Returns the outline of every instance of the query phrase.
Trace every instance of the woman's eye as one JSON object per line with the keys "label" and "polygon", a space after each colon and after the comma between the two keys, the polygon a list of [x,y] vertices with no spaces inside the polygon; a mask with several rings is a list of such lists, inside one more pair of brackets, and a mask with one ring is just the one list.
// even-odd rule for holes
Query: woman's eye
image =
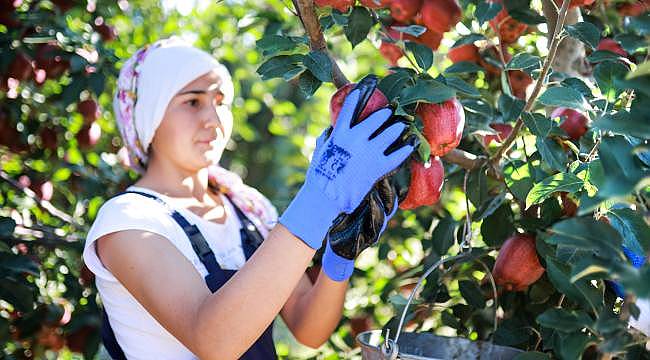
{"label": "woman's eye", "polygon": [[188,100],[187,102],[190,106],[195,107],[199,105],[199,100],[197,99],[190,99],[192,100]]}

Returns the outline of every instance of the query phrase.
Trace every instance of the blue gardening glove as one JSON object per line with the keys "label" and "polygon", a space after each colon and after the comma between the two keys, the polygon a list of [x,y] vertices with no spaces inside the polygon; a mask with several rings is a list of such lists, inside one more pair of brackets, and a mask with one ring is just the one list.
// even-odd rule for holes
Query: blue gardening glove
{"label": "blue gardening glove", "polygon": [[350,216],[337,218],[334,227],[341,227],[343,231],[337,232],[335,236],[330,232],[322,261],[322,269],[329,278],[335,281],[345,281],[352,275],[356,256],[366,248],[374,244],[386,228],[389,221],[398,210],[398,199],[395,195],[393,206],[389,209],[385,209],[383,203],[380,199],[378,190],[373,190],[364,201]]}
{"label": "blue gardening glove", "polygon": [[398,138],[407,125],[398,122],[387,127],[381,127],[394,114],[390,108],[383,108],[374,112],[362,122],[356,122],[366,102],[359,99],[367,99],[375,88],[377,80],[373,77],[365,77],[346,98],[337,119],[336,124],[331,134],[314,153],[307,173],[305,182],[294,199],[278,221],[313,249],[318,249],[334,219],[341,213],[350,213],[358,206],[376,181],[402,163],[414,150],[413,146],[405,145],[387,156],[384,151]]}

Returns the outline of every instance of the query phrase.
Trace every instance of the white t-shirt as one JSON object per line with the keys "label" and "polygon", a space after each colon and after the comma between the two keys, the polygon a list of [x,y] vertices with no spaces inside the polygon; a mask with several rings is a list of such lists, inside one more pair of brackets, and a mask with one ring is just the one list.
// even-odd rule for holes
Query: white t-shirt
{"label": "white t-shirt", "polygon": [[[129,230],[142,230],[158,234],[170,240],[184,256],[189,259],[203,278],[207,275],[207,271],[193,250],[190,241],[162,204],[154,200],[138,194],[124,194],[109,200],[101,207],[93,224],[88,233],[83,253],[83,259],[90,270],[96,275],[95,282],[117,340],[128,359],[193,359],[197,358],[190,351],[155,320],[101,262],[97,255],[95,241],[102,236],[118,231]],[[241,268],[245,262],[245,256],[241,244],[240,230],[241,224],[232,205],[225,196],[220,195],[225,206],[227,217],[224,225],[205,220],[188,210],[180,208],[175,209],[191,223],[197,225],[214,253],[221,268],[235,270]],[[168,197],[148,189],[133,186],[126,189],[153,194],[170,204]]]}

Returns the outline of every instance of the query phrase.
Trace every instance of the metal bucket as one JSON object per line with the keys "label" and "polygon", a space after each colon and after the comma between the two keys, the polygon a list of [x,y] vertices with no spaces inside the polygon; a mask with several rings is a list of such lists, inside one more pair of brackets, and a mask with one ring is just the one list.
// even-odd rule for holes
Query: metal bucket
{"label": "metal bucket", "polygon": [[[512,359],[523,351],[518,349],[495,345],[489,342],[477,341],[472,341],[463,338],[438,336],[430,333],[402,333],[397,343],[399,349],[397,359],[410,360],[437,360],[460,359],[505,360]],[[356,339],[362,350],[362,359],[367,360],[385,360],[391,356],[384,353],[381,346],[383,342],[381,330],[373,330],[358,334]]]}
{"label": "metal bucket", "polygon": [[[497,345],[484,341],[472,341],[463,338],[438,336],[430,333],[403,333],[402,330],[408,309],[416,293],[420,288],[424,280],[434,271],[448,261],[466,259],[472,255],[468,252],[464,252],[455,256],[441,258],[422,275],[412,291],[402,312],[395,336],[391,339],[389,331],[383,338],[381,330],[368,331],[359,334],[356,339],[362,349],[362,359],[367,360],[394,360],[398,359],[411,360],[433,360],[466,359],[505,360],[512,359],[523,350]],[[496,287],[492,280],[492,286],[496,293]],[[496,324],[496,303],[495,305],[495,326]]]}

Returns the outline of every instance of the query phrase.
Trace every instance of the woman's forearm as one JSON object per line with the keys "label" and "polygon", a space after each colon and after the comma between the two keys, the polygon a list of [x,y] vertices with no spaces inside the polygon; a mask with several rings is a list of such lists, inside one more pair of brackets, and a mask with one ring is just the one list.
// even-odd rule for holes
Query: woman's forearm
{"label": "woman's forearm", "polygon": [[316,282],[306,294],[300,298],[294,324],[292,331],[293,335],[303,344],[316,349],[326,342],[336,328],[341,318],[345,296],[349,281],[336,282],[332,280],[321,270]]}
{"label": "woman's forearm", "polygon": [[278,224],[270,233],[268,237],[244,266],[220,289],[206,298],[197,311],[194,320],[194,334],[197,341],[195,347],[196,355],[203,359],[234,359],[239,357],[251,346],[278,314],[307,268],[315,251],[292,234],[282,225]]}

